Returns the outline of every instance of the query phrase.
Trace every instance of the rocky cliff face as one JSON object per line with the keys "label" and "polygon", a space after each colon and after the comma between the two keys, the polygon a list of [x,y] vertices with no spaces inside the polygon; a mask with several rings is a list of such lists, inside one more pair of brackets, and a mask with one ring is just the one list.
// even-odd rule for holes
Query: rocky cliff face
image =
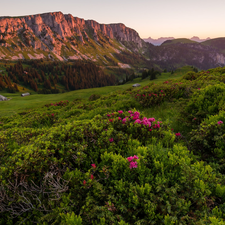
{"label": "rocky cliff face", "polygon": [[[102,45],[101,41],[112,42],[114,38],[118,43],[123,42],[132,42],[137,46],[136,49],[129,49],[135,51],[142,47],[145,44],[136,31],[127,27],[123,24],[100,24],[93,20],[86,20],[74,17],[70,14],[66,15],[60,12],[54,12],[21,17],[22,18],[6,18],[4,17],[0,18],[0,42],[1,46],[8,47],[13,44],[12,41],[14,41],[14,46],[15,50],[20,50],[26,47],[31,47],[36,50],[42,50],[48,52],[52,52],[61,57],[66,57],[65,51],[73,50],[73,52],[78,53],[80,49],[74,50],[79,45],[89,45],[92,40]],[[117,48],[119,46],[113,46]]]}

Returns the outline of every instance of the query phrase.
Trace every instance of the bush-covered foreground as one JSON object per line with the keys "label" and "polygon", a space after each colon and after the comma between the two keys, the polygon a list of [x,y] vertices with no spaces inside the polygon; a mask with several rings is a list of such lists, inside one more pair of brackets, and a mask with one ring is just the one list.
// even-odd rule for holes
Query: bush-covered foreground
{"label": "bush-covered foreground", "polygon": [[[76,99],[72,101],[61,101],[45,105],[41,108],[33,110],[28,110],[10,117],[0,117],[0,224],[168,224],[225,224],[225,124],[225,114],[224,109],[225,97],[225,68],[217,68],[197,73],[189,72],[181,79],[175,81],[170,80],[157,85],[152,83],[138,90],[132,89],[102,97],[98,95],[92,96],[88,100]],[[166,111],[170,106],[176,118],[171,121],[166,118],[159,118],[156,110],[161,107]],[[149,116],[147,112],[155,112]],[[182,123],[181,127],[176,125]]]}

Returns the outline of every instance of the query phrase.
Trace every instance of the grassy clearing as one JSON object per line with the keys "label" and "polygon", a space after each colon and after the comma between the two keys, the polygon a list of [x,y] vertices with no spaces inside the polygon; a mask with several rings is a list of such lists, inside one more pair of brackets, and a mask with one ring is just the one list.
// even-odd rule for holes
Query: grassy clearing
{"label": "grassy clearing", "polygon": [[[159,83],[166,81],[168,79],[176,79],[183,76],[184,71],[188,69],[186,68],[177,73],[172,74],[170,73],[163,73],[157,80],[151,81],[147,78],[141,81],[141,78],[137,78],[123,85],[113,86],[99,87],[101,88],[84,89],[68,92],[61,94],[50,94],[46,95],[42,94],[37,94],[34,92],[29,96],[25,97],[21,97],[21,93],[12,93],[0,92],[0,94],[6,97],[11,99],[10,101],[0,102],[0,117],[5,116],[9,116],[28,109],[32,109],[40,107],[46,104],[64,100],[68,100],[71,101],[78,98],[87,99],[93,94],[107,95],[117,91],[123,91],[129,88],[132,88],[133,84],[137,83],[141,84],[141,88],[142,87],[149,84],[150,82]],[[30,91],[27,88],[26,91]]]}

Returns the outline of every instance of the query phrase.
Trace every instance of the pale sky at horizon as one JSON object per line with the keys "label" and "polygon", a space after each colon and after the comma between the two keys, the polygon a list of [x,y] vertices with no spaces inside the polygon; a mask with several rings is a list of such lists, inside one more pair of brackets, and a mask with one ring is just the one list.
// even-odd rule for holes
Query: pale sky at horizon
{"label": "pale sky at horizon", "polygon": [[51,12],[60,11],[65,14],[69,13],[76,17],[87,19],[91,19],[103,24],[116,23],[122,23],[138,32],[141,38],[146,38],[150,37],[155,38],[164,37],[189,38],[196,36],[203,38],[208,38],[225,37],[225,30],[223,27],[225,20],[225,15],[224,11],[225,7],[225,1],[223,0],[168,0],[141,0],[137,1],[131,0],[115,0],[111,1],[103,0],[66,0],[62,1],[58,0],[41,0],[37,1],[29,0],[8,0],[1,3],[0,12],[0,16],[20,16]]}

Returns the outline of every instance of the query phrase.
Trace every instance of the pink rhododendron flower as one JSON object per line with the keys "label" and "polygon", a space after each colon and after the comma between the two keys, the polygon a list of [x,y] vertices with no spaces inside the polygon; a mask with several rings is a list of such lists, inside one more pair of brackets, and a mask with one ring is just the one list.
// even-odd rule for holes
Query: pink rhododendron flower
{"label": "pink rhododendron flower", "polygon": [[149,131],[152,131],[152,129],[149,129]]}
{"label": "pink rhododendron flower", "polygon": [[94,178],[95,177],[91,174],[90,178],[93,180]]}
{"label": "pink rhododendron flower", "polygon": [[174,134],[178,137],[182,135],[179,133]]}
{"label": "pink rhododendron flower", "polygon": [[118,120],[122,120],[122,118],[120,117],[118,117]]}
{"label": "pink rhododendron flower", "polygon": [[148,121],[153,122],[155,121],[155,118],[149,118]]}
{"label": "pink rhododendron flower", "polygon": [[95,170],[96,166],[95,164],[91,164],[91,165]]}
{"label": "pink rhododendron flower", "polygon": [[108,114],[106,115],[109,117],[112,115]]}
{"label": "pink rhododendron flower", "polygon": [[87,182],[84,180],[83,183],[84,187],[85,186]]}
{"label": "pink rhododendron flower", "polygon": [[218,121],[218,123],[217,121],[218,125],[223,124],[223,121]]}
{"label": "pink rhododendron flower", "polygon": [[130,162],[133,160],[133,157],[131,156],[126,159]]}
{"label": "pink rhododendron flower", "polygon": [[139,159],[138,156],[134,155],[133,158],[135,159]]}
{"label": "pink rhododendron flower", "polygon": [[109,141],[112,142],[114,141],[113,138],[110,138]]}
{"label": "pink rhododendron flower", "polygon": [[141,124],[141,120],[139,119],[137,119],[137,121],[136,119],[134,123],[136,123]]}
{"label": "pink rhododendron flower", "polygon": [[124,124],[126,123],[126,119],[125,117],[122,121],[123,125]]}
{"label": "pink rhododendron flower", "polygon": [[134,168],[138,168],[136,167],[138,166],[136,161],[134,162],[130,162],[130,166],[129,167],[130,169]]}
{"label": "pink rhododendron flower", "polygon": [[124,112],[121,110],[117,112],[120,114],[122,114]]}

